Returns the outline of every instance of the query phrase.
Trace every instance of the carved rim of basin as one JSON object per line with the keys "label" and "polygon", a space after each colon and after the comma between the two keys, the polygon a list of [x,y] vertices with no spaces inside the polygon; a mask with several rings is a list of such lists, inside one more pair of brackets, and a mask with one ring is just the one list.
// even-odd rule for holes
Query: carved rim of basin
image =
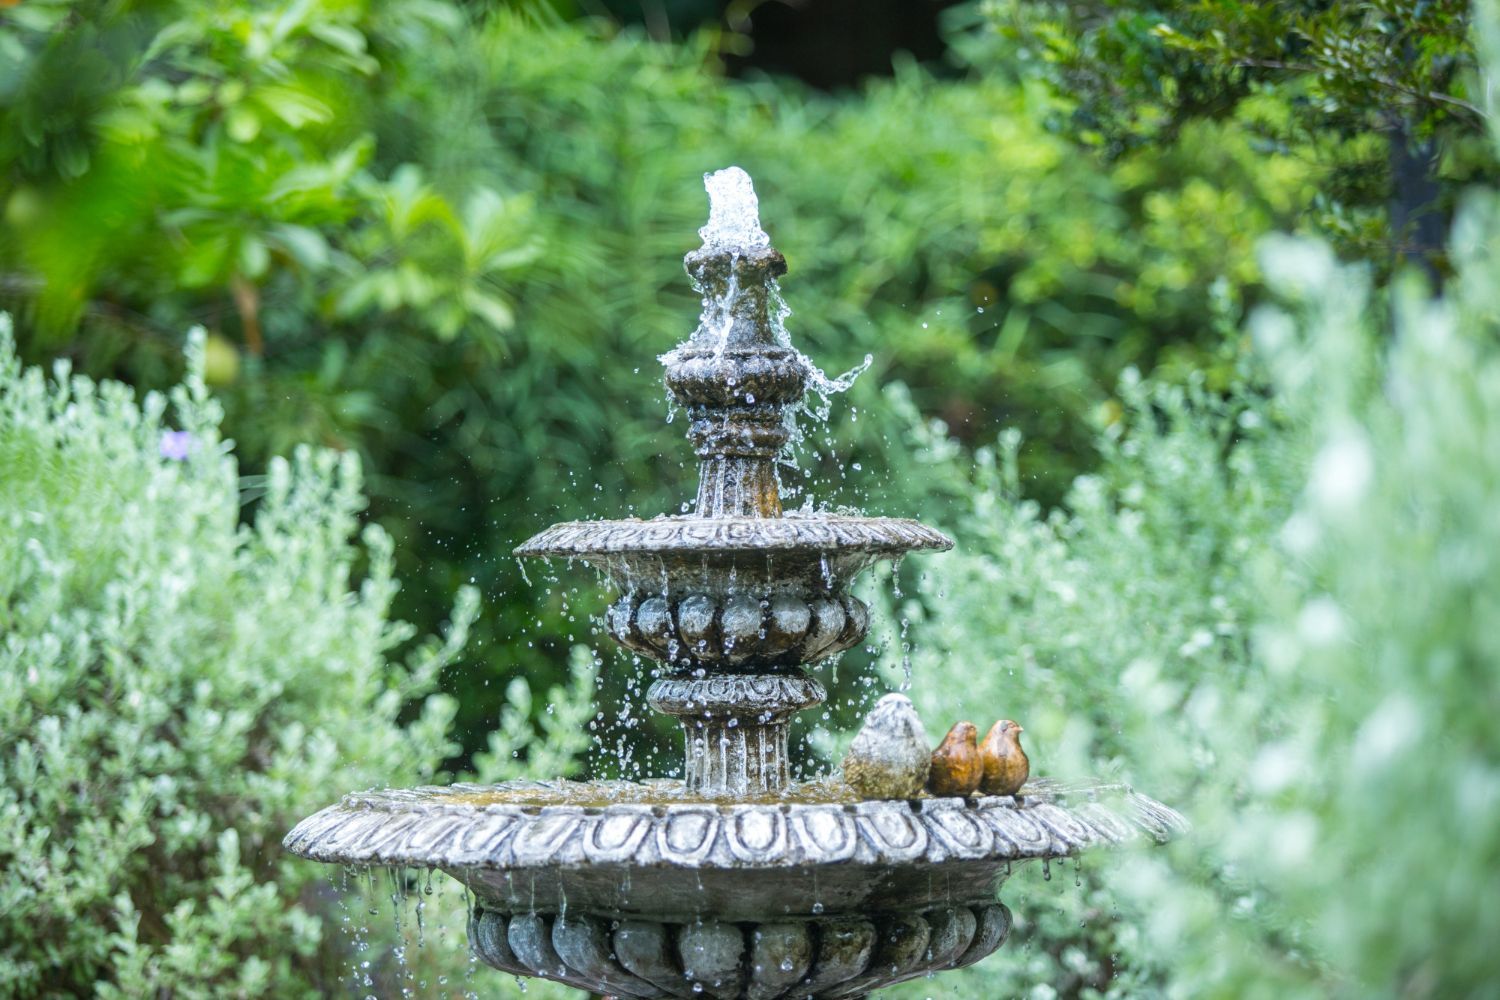
{"label": "carved rim of basin", "polygon": [[[487,786],[469,784],[353,794],[301,822],[284,840],[287,851],[313,860],[359,866],[406,866],[440,868],[471,887],[482,904],[506,912],[554,912],[565,907],[661,918],[707,915],[730,921],[990,902],[1013,865],[1024,861],[1068,857],[1092,848],[1170,839],[1188,828],[1181,814],[1119,783],[1038,781],[1018,796],[844,802],[816,801],[826,790],[809,793],[810,801],[711,802],[691,799],[677,782],[513,782]],[[766,878],[746,879],[750,871],[761,871]]]}
{"label": "carved rim of basin", "polygon": [[563,522],[549,527],[513,550],[517,556],[579,558],[630,553],[691,556],[721,552],[783,552],[834,553],[848,549],[888,557],[914,551],[947,551],[954,543],[943,533],[910,519],[792,511],[777,518],[672,516],[644,519]]}
{"label": "carved rim of basin", "polygon": [[576,559],[603,571],[621,593],[690,590],[717,576],[716,589],[769,593],[834,594],[842,592],[857,575],[874,562],[900,558],[910,552],[946,552],[955,544],[946,535],[914,520],[811,512],[790,512],[779,518],[664,516],[648,520],[634,519],[566,522],[551,526],[513,550],[518,557]]}

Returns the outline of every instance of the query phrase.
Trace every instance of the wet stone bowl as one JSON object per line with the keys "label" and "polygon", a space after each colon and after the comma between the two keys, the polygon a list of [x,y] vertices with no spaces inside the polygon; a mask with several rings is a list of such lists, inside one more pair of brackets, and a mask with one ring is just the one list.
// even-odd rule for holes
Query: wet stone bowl
{"label": "wet stone bowl", "polygon": [[922,912],[881,913],[736,923],[717,920],[682,922],[601,917],[577,912],[507,914],[477,906],[470,914],[468,930],[471,949],[486,965],[518,975],[539,977],[622,997],[813,998],[861,997],[873,989],[974,964],[999,948],[1009,933],[1012,916],[1002,903],[942,907]]}
{"label": "wet stone bowl", "polygon": [[751,670],[813,663],[859,644],[869,628],[868,608],[845,592],[853,578],[874,562],[916,551],[949,549],[953,542],[939,532],[911,520],[816,513],[791,513],[779,518],[723,517],[672,517],[565,523],[547,529],[516,549],[517,556],[579,559],[603,571],[619,594],[606,619],[611,635],[624,646],[660,662],[723,669]]}
{"label": "wet stone bowl", "polygon": [[[822,787],[751,802],[705,801],[685,793],[680,782],[518,782],[354,794],[301,822],[284,840],[287,850],[313,860],[356,866],[409,866],[441,869],[471,888],[477,902],[471,932],[478,956],[498,968],[620,996],[817,997],[860,996],[879,986],[976,961],[998,947],[1010,922],[996,896],[1015,864],[1064,858],[1097,847],[1168,840],[1187,828],[1179,813],[1120,784],[1037,780],[1019,796],[878,801],[841,800]],[[868,944],[868,957],[847,956],[849,934]],[[622,933],[639,951],[621,950]]]}

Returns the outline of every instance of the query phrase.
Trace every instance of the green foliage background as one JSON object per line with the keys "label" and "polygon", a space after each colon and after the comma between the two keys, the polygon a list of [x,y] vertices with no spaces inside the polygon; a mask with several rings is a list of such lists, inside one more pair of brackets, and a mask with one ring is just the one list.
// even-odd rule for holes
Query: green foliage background
{"label": "green foliage background", "polygon": [[[953,718],[989,704],[1026,717],[1034,757],[1063,772],[1106,769],[1186,804],[1198,830],[1171,850],[1087,869],[1017,887],[1023,951],[950,985],[951,995],[1484,996],[1494,988],[1496,909],[1474,886],[1495,863],[1500,747],[1485,719],[1500,682],[1494,641],[1481,610],[1496,602],[1494,499],[1500,491],[1500,345],[1495,194],[1471,197],[1450,244],[1458,268],[1447,298],[1434,300],[1415,280],[1392,290],[1391,317],[1372,307],[1366,274],[1338,266],[1322,244],[1281,240],[1266,244],[1266,268],[1288,305],[1254,316],[1253,380],[1227,394],[1126,379],[1127,430],[1102,436],[1100,470],[1076,480],[1065,512],[1047,513],[1021,494],[1010,436],[972,467],[943,460],[930,469],[972,505],[955,526],[962,554],[932,565],[901,614],[919,615],[912,695],[929,717]],[[940,452],[945,443],[929,429],[912,437]]]}
{"label": "green foliage background", "polygon": [[[0,811],[19,846],[0,846],[0,989],[26,994],[290,995],[341,990],[510,991],[510,980],[464,969],[460,897],[434,898],[425,941],[274,850],[286,825],[346,789],[446,775],[610,773],[613,748],[647,755],[669,743],[610,720],[633,667],[602,649],[591,581],[518,572],[509,547],[553,519],[675,510],[692,489],[652,359],[687,334],[697,309],[678,264],[704,214],[698,174],[734,161],[755,175],[768,231],[792,263],[793,337],[830,371],[875,358],[786,480],[818,501],[921,516],[956,535],[959,551],[868,583],[889,640],[839,667],[837,707],[807,748],[831,753],[872,687],[857,667],[910,689],[929,720],[1023,716],[1039,771],[1120,774],[1189,812],[1198,832],[1170,850],[1013,882],[1014,940],[972,974],[916,984],[901,995],[1482,995],[1494,980],[1495,913],[1480,888],[1495,864],[1500,756],[1484,707],[1496,702],[1494,507],[1500,496],[1500,400],[1493,195],[1473,195],[1443,259],[1441,296],[1390,269],[1391,222],[1340,184],[1378,135],[1349,127],[1333,143],[1308,125],[1307,78],[1257,83],[1158,136],[1091,155],[1076,78],[1039,70],[1001,4],[964,11],[946,70],[908,66],[849,95],[814,94],[786,81],[723,79],[710,33],[673,45],[534,5],[485,12],[435,1],[215,4],[33,1],[0,12],[0,176],[6,177],[0,291],[16,314],[19,355],[1,351],[0,616]],[[21,362],[57,359],[148,392],[71,376],[51,387]],[[1261,237],[1302,227],[1370,260],[1340,264],[1320,243]],[[1474,163],[1494,157],[1492,139],[1473,126],[1454,140]],[[165,428],[193,434],[187,462],[161,454]],[[1450,202],[1470,171],[1441,176]]]}
{"label": "green foliage background", "polygon": [[[1228,372],[1225,327],[1258,292],[1252,249],[1257,233],[1294,226],[1317,176],[1298,156],[1260,152],[1234,124],[1204,122],[1189,142],[1099,165],[1047,128],[1060,100],[1039,83],[973,66],[955,81],[912,67],[856,96],[827,97],[784,83],[725,82],[707,38],[667,47],[599,23],[499,10],[478,21],[459,7],[429,2],[99,6],[42,1],[6,12],[5,146],[7,240],[0,254],[25,356],[40,360],[66,351],[81,369],[152,387],[176,379],[183,328],[209,325],[209,376],[227,405],[227,429],[251,470],[303,440],[360,451],[370,472],[371,513],[396,539],[402,615],[429,625],[440,620],[455,586],[473,581],[487,598],[468,664],[444,683],[461,697],[461,740],[480,748],[501,701],[492,679],[521,668],[549,683],[561,674],[573,618],[599,607],[592,594],[529,587],[505,552],[538,528],[561,518],[675,510],[694,490],[651,360],[691,331],[697,307],[679,264],[705,214],[700,173],[735,161],[757,177],[770,230],[789,261],[795,337],[829,371],[876,360],[802,464],[817,501],[883,507],[899,466],[876,387],[903,379],[921,408],[974,442],[1009,424],[1027,430],[1026,475],[1054,499],[1090,457],[1085,421],[1123,364]],[[842,463],[856,462],[866,474],[845,480]]]}

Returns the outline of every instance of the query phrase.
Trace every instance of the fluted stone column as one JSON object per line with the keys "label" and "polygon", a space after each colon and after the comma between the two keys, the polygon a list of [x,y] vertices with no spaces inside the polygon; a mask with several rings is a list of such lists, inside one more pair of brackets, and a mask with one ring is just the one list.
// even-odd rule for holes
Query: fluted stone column
{"label": "fluted stone column", "polygon": [[708,796],[749,796],[778,792],[789,784],[788,727],[791,715],[824,701],[827,694],[820,683],[799,671],[773,674],[739,674],[698,677],[667,677],[654,682],[647,696],[653,709],[676,717],[683,728],[685,741],[685,782],[690,790]]}

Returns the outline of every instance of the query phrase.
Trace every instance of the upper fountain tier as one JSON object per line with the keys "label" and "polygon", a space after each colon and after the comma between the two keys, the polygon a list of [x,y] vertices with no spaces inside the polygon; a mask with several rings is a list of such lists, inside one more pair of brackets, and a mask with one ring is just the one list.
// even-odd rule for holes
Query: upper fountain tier
{"label": "upper fountain tier", "polygon": [[[685,267],[703,296],[699,326],[687,341],[662,357],[668,393],[687,413],[690,437],[700,462],[697,498],[692,515],[628,520],[570,522],[553,526],[517,548],[517,555],[578,558],[601,567],[627,593],[643,582],[653,586],[672,564],[689,558],[696,567],[742,565],[752,576],[741,580],[748,588],[780,593],[811,579],[819,593],[835,593],[870,562],[916,550],[944,550],[953,544],[943,535],[912,520],[815,513],[783,514],[776,461],[790,439],[795,415],[811,383],[823,377],[790,343],[783,322],[786,312],[776,279],[786,272],[786,262],[760,227],[755,193],[745,172],[734,166],[705,177],[711,201],[709,222],[699,231],[704,245],[685,256]],[[746,561],[746,554],[774,555],[775,571],[766,574],[767,563]]]}
{"label": "upper fountain tier", "polygon": [[861,643],[870,625],[867,607],[846,591],[853,577],[872,562],[915,550],[951,548],[950,539],[913,521],[812,512],[783,515],[776,467],[809,384],[826,391],[827,381],[790,343],[782,321],[786,313],[776,281],[787,265],[761,229],[751,179],[736,167],[706,177],[712,204],[701,247],[684,260],[704,303],[699,325],[687,341],[662,357],[667,390],[689,417],[689,433],[700,462],[696,508],[687,516],[556,524],[515,549],[517,555],[580,559],[604,570],[621,593],[607,614],[608,630],[622,645],[671,667],[647,692],[652,708],[679,718],[686,737],[686,786],[703,795],[775,792],[788,784],[787,722],[794,713],[824,701],[826,692],[800,668]]}

